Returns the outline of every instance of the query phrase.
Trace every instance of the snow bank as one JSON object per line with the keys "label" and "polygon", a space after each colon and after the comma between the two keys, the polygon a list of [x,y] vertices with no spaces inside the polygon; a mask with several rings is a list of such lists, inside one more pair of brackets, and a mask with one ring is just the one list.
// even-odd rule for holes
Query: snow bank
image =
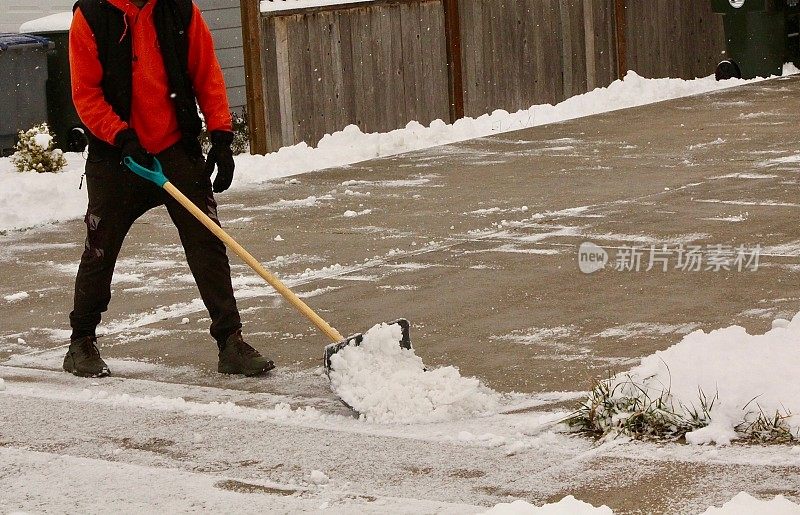
{"label": "snow bank", "polygon": [[8,158],[0,158],[0,182],[3,186],[0,190],[0,205],[5,206],[0,212],[0,231],[23,229],[49,223],[82,217],[87,207],[86,185],[79,189],[84,162],[83,157],[75,153],[65,153],[68,163],[65,171],[57,173],[18,172]]}
{"label": "snow bank", "polygon": [[[592,505],[576,499],[571,495],[556,503],[549,504],[539,507],[522,500],[509,503],[499,504],[480,515],[613,515],[613,511],[605,505],[598,508]],[[768,501],[760,500],[753,497],[744,492],[741,492],[721,507],[712,507],[699,515],[800,515],[800,506],[779,495]]]}
{"label": "snow bank", "polygon": [[[800,368],[800,312],[790,322],[780,321],[764,334],[751,336],[741,326],[733,326],[706,333],[700,330],[688,334],[678,344],[643,359],[640,365],[611,379],[611,398],[623,405],[626,399],[643,397],[642,389],[650,399],[657,399],[665,393],[673,411],[689,420],[693,412],[698,412],[708,425],[686,434],[686,441],[695,444],[715,443],[725,445],[749,431],[748,426],[762,414],[771,419],[778,413],[785,416],[782,426],[796,435],[800,433],[800,387],[797,375]],[[624,421],[627,414],[618,412],[611,424]],[[705,396],[706,409],[702,407],[701,396]]]}
{"label": "snow bank", "polygon": [[800,505],[793,503],[781,495],[775,496],[772,500],[766,501],[760,500],[753,497],[742,491],[732,499],[719,508],[715,507],[711,507],[700,515],[796,515],[800,514]]}
{"label": "snow bank", "polygon": [[[383,133],[364,133],[354,124],[332,135],[326,135],[314,149],[303,143],[282,149],[266,156],[241,156],[237,161],[239,168],[235,185],[263,182],[280,176],[297,174],[466,140],[621,109],[728,88],[762,80],[756,79],[749,81],[733,79],[717,82],[713,76],[693,80],[673,79],[646,79],[630,70],[625,78],[614,82],[606,88],[598,88],[590,92],[572,97],[554,106],[549,104],[539,105],[513,113],[501,110],[475,118],[464,118],[450,125],[438,119],[426,127],[412,120],[405,128]],[[798,71],[788,64],[783,74],[789,74]]]}
{"label": "snow bank", "polygon": [[455,367],[447,367],[426,371],[423,363],[413,350],[401,349],[402,329],[397,325],[380,324],[367,331],[360,346],[348,346],[331,357],[331,386],[335,393],[358,412],[367,421],[381,423],[418,423],[439,422],[486,414],[496,410],[499,404],[500,396],[480,383],[478,379],[462,377]]}
{"label": "snow bank", "polygon": [[579,500],[572,496],[568,496],[556,503],[546,504],[540,507],[536,506],[525,501],[518,500],[511,503],[502,503],[482,513],[481,515],[613,515],[613,511],[604,505],[599,508]]}
{"label": "snow bank", "polygon": [[[404,128],[385,133],[365,133],[353,125],[331,135],[327,135],[313,148],[304,143],[284,148],[265,156],[240,155],[236,157],[237,171],[232,189],[238,189],[280,178],[475,138],[626,108],[743,85],[764,79],[716,81],[713,76],[693,80],[671,79],[644,79],[631,70],[623,80],[618,80],[607,87],[572,97],[556,105],[538,105],[512,114],[500,109],[476,118],[464,118],[451,125],[436,119],[427,128],[414,120]],[[83,161],[79,154],[66,154],[69,162],[68,172],[57,174],[17,174],[7,158],[0,158],[0,180],[4,186],[0,193],[0,202],[5,208],[0,215],[0,231],[24,229],[52,222],[74,219],[83,215],[86,205],[86,191],[77,189]],[[796,72],[796,68],[786,65],[784,75]],[[45,201],[58,197],[59,203]]]}

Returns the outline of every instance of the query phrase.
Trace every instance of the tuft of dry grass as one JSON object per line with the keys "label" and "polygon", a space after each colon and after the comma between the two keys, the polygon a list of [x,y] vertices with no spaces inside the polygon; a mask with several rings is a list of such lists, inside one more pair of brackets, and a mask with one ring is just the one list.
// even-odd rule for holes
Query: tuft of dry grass
{"label": "tuft of dry grass", "polygon": [[[686,434],[709,425],[712,419],[711,411],[719,399],[718,392],[710,398],[699,388],[697,405],[686,406],[673,398],[668,387],[658,390],[636,382],[629,375],[621,380],[618,376],[596,381],[587,398],[579,403],[573,412],[563,422],[576,432],[600,437],[623,435],[638,439],[665,441],[675,441],[683,439]],[[734,428],[742,439],[762,443],[783,443],[796,442],[800,436],[792,431],[787,421],[791,414],[778,412],[769,416],[760,409],[748,411],[745,405],[744,422]]]}

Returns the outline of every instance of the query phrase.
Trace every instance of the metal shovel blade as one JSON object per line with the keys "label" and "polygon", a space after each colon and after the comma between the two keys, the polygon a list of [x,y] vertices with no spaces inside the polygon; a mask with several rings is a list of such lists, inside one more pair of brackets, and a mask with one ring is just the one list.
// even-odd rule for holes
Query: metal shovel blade
{"label": "metal shovel blade", "polygon": [[[327,345],[325,348],[324,361],[324,370],[329,377],[331,370],[331,357],[344,348],[351,345],[357,346],[361,344],[363,340],[363,333],[357,333],[339,342]],[[404,319],[399,319],[388,324],[391,325],[399,325],[402,331],[402,338],[399,343],[402,348],[411,350],[412,346],[410,336],[410,323]]]}

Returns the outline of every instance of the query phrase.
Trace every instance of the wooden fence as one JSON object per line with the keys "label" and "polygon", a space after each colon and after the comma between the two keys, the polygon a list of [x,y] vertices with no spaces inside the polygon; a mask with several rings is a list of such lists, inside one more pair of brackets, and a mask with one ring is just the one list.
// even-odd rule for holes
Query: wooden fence
{"label": "wooden fence", "polygon": [[725,46],[721,20],[712,13],[708,0],[650,0],[646,2],[627,0],[372,0],[303,8],[304,0],[280,0],[279,9],[262,13],[254,0],[241,0],[252,152],[263,153],[303,141],[313,146],[325,135],[355,123],[365,132],[386,131],[405,126],[411,119],[426,124],[438,118],[451,122],[463,116],[478,116],[498,108],[514,111],[543,103],[554,103],[611,83],[631,68],[642,76],[691,78],[711,74]]}

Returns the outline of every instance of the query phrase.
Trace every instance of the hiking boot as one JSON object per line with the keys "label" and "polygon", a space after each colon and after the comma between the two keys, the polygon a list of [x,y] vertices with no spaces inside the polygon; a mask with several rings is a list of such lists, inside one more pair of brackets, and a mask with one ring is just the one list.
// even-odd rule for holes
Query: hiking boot
{"label": "hiking boot", "polygon": [[218,372],[225,374],[241,374],[247,376],[255,376],[271,370],[275,367],[272,361],[260,355],[261,354],[244,341],[240,330],[228,338],[219,354],[219,359]]}
{"label": "hiking boot", "polygon": [[110,374],[108,367],[101,357],[96,343],[98,338],[89,336],[71,342],[63,363],[63,368],[65,371],[81,377],[104,377]]}

